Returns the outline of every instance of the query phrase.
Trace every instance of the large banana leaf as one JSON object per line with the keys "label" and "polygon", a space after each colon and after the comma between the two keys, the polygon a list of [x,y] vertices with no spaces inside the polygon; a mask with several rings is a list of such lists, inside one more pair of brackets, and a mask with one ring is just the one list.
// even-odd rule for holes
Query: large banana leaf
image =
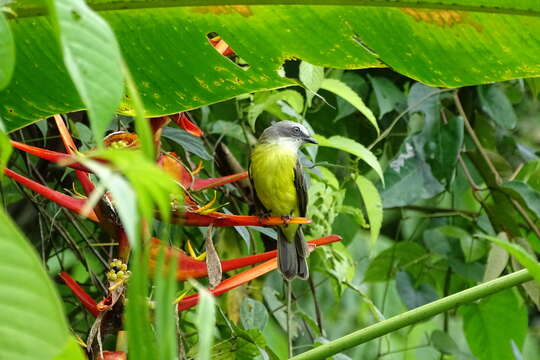
{"label": "large banana leaf", "polygon": [[[540,75],[540,2],[533,0],[418,0],[309,1],[310,5],[264,5],[268,0],[243,0],[244,5],[215,5],[234,1],[93,0],[88,2],[111,26],[116,34],[124,57],[139,88],[148,115],[160,115],[198,107],[249,92],[286,86],[296,83],[293,79],[281,77],[277,72],[286,59],[297,58],[318,65],[349,69],[388,66],[401,73],[430,85],[453,87]],[[18,16],[9,20],[15,39],[17,59],[12,83],[0,93],[0,114],[10,131],[54,113],[65,112],[85,108],[64,66],[59,45],[46,15],[46,8],[41,1],[15,1],[11,6]],[[208,41],[207,35],[216,31],[250,67],[242,68],[218,53]],[[93,57],[84,60],[99,63],[103,57],[97,47]],[[125,112],[131,111],[127,103],[120,108]],[[280,1],[287,4],[301,1]],[[212,6],[187,6],[195,4]]]}

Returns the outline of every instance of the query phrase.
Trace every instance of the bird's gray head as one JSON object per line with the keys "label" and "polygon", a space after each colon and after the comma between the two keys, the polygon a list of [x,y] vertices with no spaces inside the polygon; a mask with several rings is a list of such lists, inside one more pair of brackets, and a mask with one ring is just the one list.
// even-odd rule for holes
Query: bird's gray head
{"label": "bird's gray head", "polygon": [[274,143],[292,148],[296,150],[305,143],[310,143],[317,144],[317,141],[311,137],[306,127],[299,123],[291,121],[282,121],[274,123],[269,127],[264,130],[259,140],[260,143]]}

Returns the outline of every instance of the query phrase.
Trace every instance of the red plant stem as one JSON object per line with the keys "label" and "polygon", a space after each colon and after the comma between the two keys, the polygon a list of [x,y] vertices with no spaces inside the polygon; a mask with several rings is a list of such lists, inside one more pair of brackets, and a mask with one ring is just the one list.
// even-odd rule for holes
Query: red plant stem
{"label": "red plant stem", "polygon": [[307,224],[311,223],[311,219],[300,217],[293,217],[289,219],[285,219],[279,216],[265,217],[254,216],[234,215],[216,212],[212,212],[207,214],[201,214],[193,212],[189,212],[173,211],[171,218],[171,223],[180,224],[187,226],[208,226],[212,224],[217,227],[242,226],[273,226],[291,224]]}
{"label": "red plant stem", "polygon": [[94,317],[98,316],[100,312],[97,307],[97,304],[88,294],[69,274],[65,272],[60,272],[59,276],[70,289],[77,298],[78,298],[81,303]]}
{"label": "red plant stem", "polygon": [[52,162],[61,164],[77,170],[88,172],[90,171],[87,168],[81,164],[74,161],[71,155],[48,150],[37,147],[32,146],[15,141],[11,140],[12,146],[27,153]]}
{"label": "red plant stem", "polygon": [[209,178],[205,179],[195,178],[193,185],[192,184],[191,189],[195,191],[207,189],[216,187],[221,186],[225,184],[244,179],[248,177],[248,171],[222,177],[214,178]]}
{"label": "red plant stem", "polygon": [[[254,267],[239,274],[233,276],[221,282],[217,287],[212,290],[209,290],[214,297],[222,294],[252,280],[269,272],[277,268],[277,259],[274,258],[270,260]],[[182,311],[190,308],[198,304],[199,298],[199,294],[194,294],[181,300],[178,304],[178,311]]]}
{"label": "red plant stem", "polygon": [[[270,260],[231,277],[221,282],[216,288],[209,290],[213,296],[217,296],[223,293],[233,289],[256,278],[265,274],[277,268],[277,260],[275,257]],[[198,304],[199,298],[199,294],[195,294],[182,299],[178,304],[178,311],[186,310]],[[324,245],[341,240],[341,237],[336,235],[330,235],[325,237],[308,242],[309,244],[318,245],[316,246]],[[276,257],[276,250],[260,255],[271,254]]]}
{"label": "red plant stem", "polygon": [[[189,256],[183,251],[175,247],[171,247],[167,246],[165,255],[167,260],[174,254],[179,258],[176,277],[178,281],[183,281],[189,278],[199,278],[207,276],[207,265],[205,261],[195,259]],[[277,250],[267,252],[234,259],[221,261],[222,271],[227,272],[268,260],[277,256]],[[150,260],[151,267],[155,266],[155,260],[158,256],[159,250],[162,245],[161,240],[152,237],[150,245],[151,249]],[[325,245],[334,242],[340,241],[341,237],[337,235],[330,235],[309,241],[308,244],[318,246]]]}
{"label": "red plant stem", "polygon": [[[61,137],[64,143],[67,153],[72,155],[78,150],[61,116],[57,114],[54,117],[55,121]],[[75,172],[78,179],[87,196],[94,190],[94,186],[89,177],[88,173],[83,171],[77,170]]]}
{"label": "red plant stem", "polygon": [[190,134],[196,137],[200,137],[203,135],[203,131],[192,121],[190,114],[186,112],[183,112],[168,116],[172,119],[173,123],[174,122],[181,128]]}
{"label": "red plant stem", "polygon": [[[20,184],[39,194],[61,206],[76,213],[81,214],[85,204],[85,200],[72,197],[56,191],[14,172],[7,168],[3,170],[5,174]],[[97,221],[97,219],[94,212],[92,212],[86,217],[91,220]]]}

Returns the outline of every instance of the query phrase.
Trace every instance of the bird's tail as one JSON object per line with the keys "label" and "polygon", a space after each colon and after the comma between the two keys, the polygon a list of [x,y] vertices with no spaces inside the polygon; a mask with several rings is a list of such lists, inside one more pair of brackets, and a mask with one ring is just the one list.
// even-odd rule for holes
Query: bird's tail
{"label": "bird's tail", "polygon": [[309,277],[309,272],[306,260],[309,254],[309,250],[304,238],[302,229],[299,225],[294,237],[294,241],[289,241],[282,231],[278,229],[278,268],[282,275],[288,280],[298,277],[304,280]]}

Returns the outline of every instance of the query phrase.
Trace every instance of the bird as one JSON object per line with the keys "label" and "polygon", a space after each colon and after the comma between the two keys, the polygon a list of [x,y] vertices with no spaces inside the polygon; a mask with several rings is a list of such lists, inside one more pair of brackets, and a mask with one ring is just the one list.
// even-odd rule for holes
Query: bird
{"label": "bird", "polygon": [[[316,140],[312,137],[306,127],[299,123],[291,121],[279,121],[266,128],[262,133],[250,156],[249,175],[253,189],[255,206],[262,212],[262,216],[280,216],[286,221],[292,217],[298,216],[302,217],[306,216],[308,200],[307,181],[298,154],[300,147],[306,143],[317,144]],[[304,280],[308,278],[309,272],[306,259],[309,254],[309,250],[305,241],[301,225],[291,224],[276,226],[277,235],[278,269],[286,280],[291,280],[297,277]]]}

